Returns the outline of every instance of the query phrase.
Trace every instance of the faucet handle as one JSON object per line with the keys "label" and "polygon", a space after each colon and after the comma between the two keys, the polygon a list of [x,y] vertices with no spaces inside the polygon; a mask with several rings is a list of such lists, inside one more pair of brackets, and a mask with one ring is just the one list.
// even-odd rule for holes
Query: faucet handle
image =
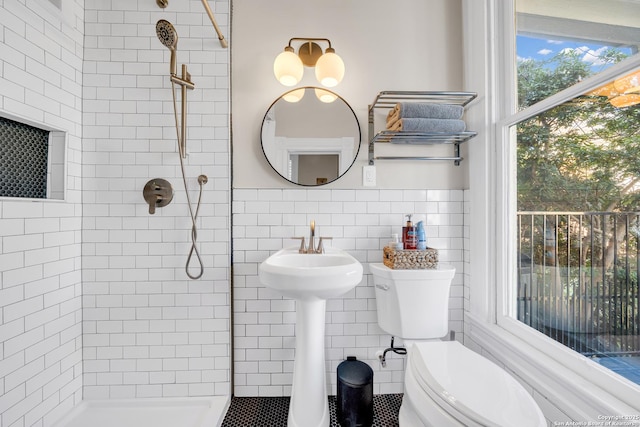
{"label": "faucet handle", "polygon": [[318,253],[324,253],[323,239],[324,240],[332,240],[332,237],[322,237],[322,235],[319,239],[318,247],[316,251]]}
{"label": "faucet handle", "polygon": [[299,253],[306,253],[305,241],[305,237],[303,236],[301,237],[291,237],[291,239],[300,240],[301,240],[300,248],[299,249]]}
{"label": "faucet handle", "polygon": [[173,195],[173,189],[171,184],[164,179],[156,178],[147,182],[143,190],[143,196],[149,207],[149,214],[154,214],[157,207],[163,207],[167,205],[172,201]]}

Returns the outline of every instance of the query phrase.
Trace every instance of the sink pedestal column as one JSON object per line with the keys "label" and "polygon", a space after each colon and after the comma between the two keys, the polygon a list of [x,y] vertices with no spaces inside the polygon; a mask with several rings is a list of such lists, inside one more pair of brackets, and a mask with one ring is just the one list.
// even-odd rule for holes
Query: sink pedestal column
{"label": "sink pedestal column", "polygon": [[294,360],[293,380],[288,420],[288,427],[327,427],[330,423],[325,367],[325,325],[326,299],[318,300],[296,300],[296,344]]}

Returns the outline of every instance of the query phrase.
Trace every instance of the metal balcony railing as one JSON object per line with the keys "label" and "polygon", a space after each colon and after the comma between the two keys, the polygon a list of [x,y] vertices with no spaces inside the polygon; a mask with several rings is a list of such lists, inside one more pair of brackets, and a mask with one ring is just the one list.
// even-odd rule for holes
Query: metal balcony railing
{"label": "metal balcony railing", "polygon": [[519,320],[576,351],[588,356],[605,356],[640,355],[639,281],[640,259],[640,212],[624,213],[602,212],[518,212],[518,262],[517,316]]}

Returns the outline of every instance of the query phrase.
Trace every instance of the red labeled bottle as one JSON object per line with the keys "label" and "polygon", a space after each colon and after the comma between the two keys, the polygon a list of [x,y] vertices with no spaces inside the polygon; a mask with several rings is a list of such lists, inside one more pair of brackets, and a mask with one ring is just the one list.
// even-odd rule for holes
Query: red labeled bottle
{"label": "red labeled bottle", "polygon": [[411,220],[412,215],[406,215],[407,219],[406,225],[402,228],[403,241],[403,245],[405,250],[413,250],[417,249],[417,245],[418,241],[417,236],[417,229],[413,224]]}

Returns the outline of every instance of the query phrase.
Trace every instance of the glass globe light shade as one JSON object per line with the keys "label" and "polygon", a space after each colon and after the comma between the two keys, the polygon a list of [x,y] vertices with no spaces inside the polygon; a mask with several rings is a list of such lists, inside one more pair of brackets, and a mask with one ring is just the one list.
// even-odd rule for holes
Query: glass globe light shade
{"label": "glass globe light shade", "polygon": [[315,94],[316,96],[321,102],[326,103],[331,103],[337,99],[337,95],[324,89],[316,88],[315,90]]}
{"label": "glass globe light shade", "polygon": [[318,60],[315,67],[315,72],[317,80],[324,86],[329,87],[333,87],[342,81],[345,71],[344,61],[336,54],[334,48],[328,48],[325,53]]}
{"label": "glass globe light shade", "polygon": [[274,74],[278,81],[285,86],[293,86],[299,82],[302,78],[304,70],[302,62],[298,56],[293,52],[293,48],[287,46],[284,51],[277,56],[274,62]]}
{"label": "glass globe light shade", "polygon": [[301,89],[296,89],[289,92],[283,95],[283,99],[288,102],[293,103],[299,102],[304,96],[305,92],[305,88],[299,88]]}

